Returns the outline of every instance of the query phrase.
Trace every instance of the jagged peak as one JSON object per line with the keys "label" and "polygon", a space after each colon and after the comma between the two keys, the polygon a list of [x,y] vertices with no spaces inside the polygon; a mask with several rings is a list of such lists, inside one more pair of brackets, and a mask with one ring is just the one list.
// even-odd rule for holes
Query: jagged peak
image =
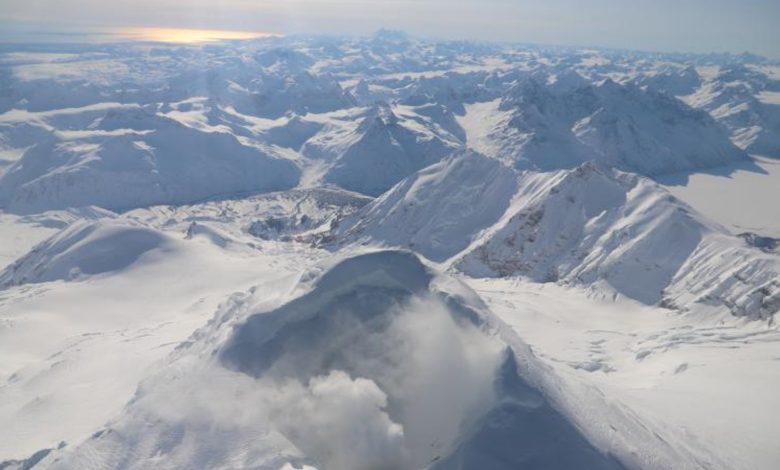
{"label": "jagged peak", "polygon": [[565,171],[565,175],[556,186],[561,187],[577,181],[592,179],[598,179],[605,182],[609,181],[617,184],[628,190],[637,184],[641,177],[635,174],[621,171],[608,164],[598,160],[589,160],[572,169]]}
{"label": "jagged peak", "polygon": [[500,105],[499,109],[504,111],[531,104],[538,106],[554,98],[548,87],[539,81],[538,77],[530,76],[520,80],[509,88],[504,96]]}
{"label": "jagged peak", "polygon": [[566,91],[587,86],[589,82],[585,77],[575,70],[567,69],[566,70],[552,74],[547,76],[547,84],[554,89],[561,91]]}
{"label": "jagged peak", "polygon": [[608,77],[600,82],[596,83],[595,89],[612,93],[623,92],[623,93],[629,90],[629,84],[621,84]]}
{"label": "jagged peak", "polygon": [[377,101],[368,110],[361,125],[365,129],[366,129],[376,126],[383,127],[394,126],[399,122],[399,118],[393,111],[390,105],[386,102],[382,101]]}

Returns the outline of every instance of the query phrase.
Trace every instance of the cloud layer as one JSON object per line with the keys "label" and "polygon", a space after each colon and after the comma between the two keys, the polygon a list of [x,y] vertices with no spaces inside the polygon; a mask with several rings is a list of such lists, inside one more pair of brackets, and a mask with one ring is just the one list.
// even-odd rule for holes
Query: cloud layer
{"label": "cloud layer", "polygon": [[573,0],[466,0],[459,2],[440,0],[285,0],[226,0],[220,1],[148,0],[107,2],[92,0],[4,0],[2,6],[5,20],[47,22],[60,26],[64,24],[127,26],[149,26],[273,31],[282,33],[315,32],[362,34],[383,27],[406,29],[414,33],[455,38],[505,40],[574,45],[582,45],[699,52],[722,51],[747,51],[780,57],[780,32],[775,23],[780,14],[780,3],[772,0],[749,0],[742,2],[694,0],[682,1],[626,2],[622,0],[598,0],[590,3]]}

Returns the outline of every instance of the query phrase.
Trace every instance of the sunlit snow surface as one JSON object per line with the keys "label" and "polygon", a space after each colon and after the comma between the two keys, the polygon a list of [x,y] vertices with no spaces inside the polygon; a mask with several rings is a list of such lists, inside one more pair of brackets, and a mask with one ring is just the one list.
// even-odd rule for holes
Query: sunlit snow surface
{"label": "sunlit snow surface", "polygon": [[112,43],[129,41],[140,42],[178,44],[206,43],[230,40],[241,40],[261,38],[278,35],[268,32],[180,28],[148,27],[94,27],[90,28],[48,24],[8,23],[2,23],[3,31],[0,35],[0,42],[21,44],[30,43],[36,44],[65,43]]}
{"label": "sunlit snow surface", "polygon": [[112,469],[251,468],[274,470],[459,469],[776,469],[780,452],[773,440],[780,432],[780,333],[775,322],[780,296],[780,65],[754,56],[663,54],[424,41],[386,30],[367,38],[257,37],[240,33],[145,30],[85,44],[66,41],[0,44],[0,468]]}

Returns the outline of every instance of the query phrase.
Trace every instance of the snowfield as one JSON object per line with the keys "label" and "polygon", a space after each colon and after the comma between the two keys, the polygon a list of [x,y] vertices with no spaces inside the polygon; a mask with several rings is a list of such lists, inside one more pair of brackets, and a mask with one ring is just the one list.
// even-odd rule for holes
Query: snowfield
{"label": "snowfield", "polygon": [[682,469],[774,470],[780,466],[780,332],[775,318],[780,310],[780,64],[754,56],[671,54],[428,41],[389,30],[365,38],[279,37],[188,45],[121,43],[0,46],[0,469],[178,469],[349,470]]}

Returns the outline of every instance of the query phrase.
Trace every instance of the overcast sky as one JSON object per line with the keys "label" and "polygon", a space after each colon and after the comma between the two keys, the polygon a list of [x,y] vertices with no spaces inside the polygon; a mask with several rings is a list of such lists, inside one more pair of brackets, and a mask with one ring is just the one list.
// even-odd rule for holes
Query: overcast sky
{"label": "overcast sky", "polygon": [[780,59],[780,0],[345,0],[0,0],[0,22],[50,23],[50,27],[77,26],[143,26],[250,30],[254,31],[365,34],[382,27],[404,30],[419,35],[447,38],[506,40],[550,44],[616,47],[668,51],[748,51]]}

